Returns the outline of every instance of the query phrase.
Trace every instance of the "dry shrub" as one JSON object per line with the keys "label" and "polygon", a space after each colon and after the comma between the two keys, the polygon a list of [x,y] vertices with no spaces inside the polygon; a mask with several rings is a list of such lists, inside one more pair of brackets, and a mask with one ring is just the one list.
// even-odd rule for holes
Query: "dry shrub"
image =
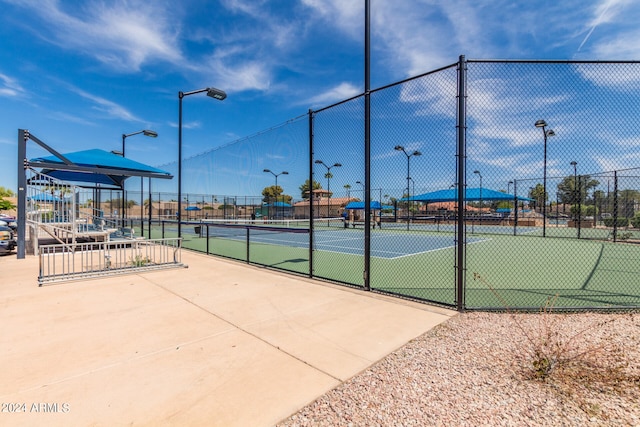
{"label": "dry shrub", "polygon": [[[518,363],[522,377],[526,380],[536,381],[575,403],[590,415],[603,415],[598,403],[593,403],[593,398],[601,393],[632,397],[640,397],[640,375],[637,368],[637,361],[629,356],[629,345],[634,345],[618,335],[613,324],[628,315],[634,321],[635,312],[612,317],[593,314],[595,320],[587,324],[572,322],[572,317],[585,315],[554,312],[554,307],[558,296],[549,297],[536,315],[526,315],[511,309],[498,292],[480,274],[474,273],[474,279],[479,281],[489,288],[500,301],[523,337],[522,345],[517,347],[515,357]],[[576,324],[580,324],[579,329],[574,329]]]}

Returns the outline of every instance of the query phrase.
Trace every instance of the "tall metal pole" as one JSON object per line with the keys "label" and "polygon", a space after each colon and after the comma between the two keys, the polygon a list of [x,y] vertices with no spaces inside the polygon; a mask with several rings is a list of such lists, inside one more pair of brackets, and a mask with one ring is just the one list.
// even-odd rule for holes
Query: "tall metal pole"
{"label": "tall metal pole", "polygon": [[369,226],[370,222],[370,206],[371,201],[370,192],[371,165],[370,144],[370,117],[371,113],[370,96],[370,0],[365,0],[365,50],[364,54],[365,58],[364,71],[364,118],[365,124],[364,135],[365,187],[365,215],[364,240],[364,270],[363,274],[365,290],[370,290],[370,265],[371,231]]}
{"label": "tall metal pole", "polygon": [[544,138],[544,150],[543,183],[543,237],[546,237],[546,219],[547,185],[547,134],[544,128],[542,126]]}
{"label": "tall metal pole", "polygon": [[26,224],[27,180],[26,176],[28,164],[26,150],[26,145],[30,135],[29,131],[24,129],[18,129],[18,150],[17,181],[18,185],[17,202],[17,259],[24,259],[26,254],[26,247],[25,249],[26,240],[25,236],[26,232]]}
{"label": "tall metal pole", "polygon": [[[575,211],[576,205],[575,205],[578,198],[578,194],[577,193],[578,189],[577,170],[577,161],[573,161],[569,163],[573,166],[574,170],[574,191],[573,204],[574,208],[573,209],[575,213]],[[577,212],[577,214],[574,214],[574,221],[577,221],[578,233],[578,239],[580,236],[580,212]]]}
{"label": "tall metal pole", "polygon": [[179,121],[178,132],[179,130],[178,139],[178,210],[177,214],[178,224],[178,237],[181,238],[181,224],[182,214],[181,210],[182,206],[182,143],[182,101],[185,96],[206,92],[208,96],[220,101],[225,100],[227,96],[225,92],[219,89],[210,87],[187,92],[178,91],[179,101]]}
{"label": "tall metal pole", "polygon": [[[121,211],[122,227],[124,227],[125,213],[125,182],[127,182],[123,180],[122,185],[122,194],[121,207]],[[122,156],[124,159],[125,155],[125,143],[126,135],[122,133]]]}
{"label": "tall metal pole", "polygon": [[309,185],[308,189],[309,193],[309,217],[310,221],[309,226],[309,267],[308,276],[313,278],[314,264],[313,250],[314,246],[314,226],[313,203],[313,173],[314,143],[314,131],[313,112],[310,108],[308,112],[309,150],[308,179]]}
{"label": "tall metal pole", "polygon": [[149,176],[148,183],[148,192],[149,196],[148,201],[148,217],[149,221],[148,234],[148,238],[151,239],[152,218],[153,207],[152,206],[152,196],[151,183],[151,179]]}
{"label": "tall metal pole", "polygon": [[544,151],[543,174],[543,210],[543,237],[546,237],[546,217],[547,191],[547,136],[553,136],[556,134],[552,129],[546,130],[547,123],[542,119],[535,122],[534,126],[542,129],[544,141]]}
{"label": "tall metal pole", "polygon": [[180,90],[178,94],[179,98],[179,118],[178,133],[179,131],[178,140],[178,203],[177,210],[178,232],[178,238],[181,238],[181,224],[182,216],[181,218],[182,198],[182,127],[183,101],[184,93]]}
{"label": "tall metal pole", "polygon": [[515,237],[517,233],[518,215],[518,211],[517,190],[517,180],[515,179],[513,180],[514,188],[514,205],[515,209],[514,214],[514,230],[513,234]]}
{"label": "tall metal pole", "polygon": [[582,182],[582,175],[578,176],[578,238],[582,237],[581,236],[581,213],[582,197],[581,192]]}
{"label": "tall metal pole", "polygon": [[407,155],[407,201],[408,199],[407,206],[407,231],[409,231],[410,221],[411,204],[410,189],[410,159],[411,155]]}
{"label": "tall metal pole", "polygon": [[457,104],[457,176],[458,191],[457,198],[458,205],[457,212],[456,242],[456,291],[456,305],[459,312],[464,311],[465,305],[465,280],[466,267],[465,254],[466,236],[464,210],[466,187],[466,94],[466,64],[465,55],[460,55],[457,69],[458,73]]}

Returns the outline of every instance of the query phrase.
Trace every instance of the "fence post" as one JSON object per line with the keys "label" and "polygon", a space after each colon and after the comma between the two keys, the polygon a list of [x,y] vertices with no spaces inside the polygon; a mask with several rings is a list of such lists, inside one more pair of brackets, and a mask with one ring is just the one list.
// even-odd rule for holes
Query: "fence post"
{"label": "fence post", "polygon": [[309,185],[308,189],[309,211],[309,216],[310,220],[309,225],[309,251],[308,255],[309,259],[309,267],[308,276],[312,279],[314,268],[313,250],[314,242],[314,227],[313,204],[313,199],[314,195],[313,190],[313,163],[314,153],[313,110],[309,108],[308,112],[309,150]]}
{"label": "fence post", "polygon": [[466,60],[464,55],[460,55],[457,69],[458,73],[457,116],[457,170],[458,174],[457,179],[457,190],[458,188],[457,201],[458,205],[457,212],[456,243],[456,267],[457,271],[456,280],[457,284],[456,301],[457,310],[461,312],[465,309],[465,275],[466,271],[465,250],[466,237],[465,214],[466,173],[465,169],[466,161],[466,73]]}
{"label": "fence post", "polygon": [[517,235],[518,217],[518,209],[517,188],[517,179],[513,179],[514,185],[514,228],[513,235],[515,236]]}
{"label": "fence post", "polygon": [[614,196],[613,219],[613,243],[617,242],[617,234],[618,214],[619,211],[618,206],[618,182],[617,171],[614,171]]}
{"label": "fence post", "polygon": [[364,100],[364,152],[365,162],[364,169],[365,175],[364,179],[365,189],[364,202],[365,200],[364,235],[364,261],[363,284],[365,290],[370,290],[370,274],[371,226],[371,182],[370,178],[371,170],[371,161],[370,148],[371,144],[370,137],[370,104],[370,36],[370,1],[366,0],[365,5],[365,73],[364,77],[365,81]]}

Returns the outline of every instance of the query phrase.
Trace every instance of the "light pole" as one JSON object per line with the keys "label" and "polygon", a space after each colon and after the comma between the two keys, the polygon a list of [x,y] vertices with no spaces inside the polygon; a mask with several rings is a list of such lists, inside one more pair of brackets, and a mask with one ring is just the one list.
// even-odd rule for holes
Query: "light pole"
{"label": "light pole", "polygon": [[544,142],[544,153],[543,176],[543,237],[547,236],[546,235],[546,218],[547,184],[547,138],[551,136],[555,136],[555,132],[551,129],[545,129],[547,125],[546,121],[541,119],[535,122],[535,127],[541,128],[543,132]]}
{"label": "light pole", "polygon": [[402,151],[405,155],[407,159],[407,218],[407,230],[409,230],[410,220],[410,214],[409,216],[410,208],[410,196],[409,198],[410,192],[410,158],[413,156],[419,156],[423,153],[417,150],[412,151],[414,152],[409,153],[405,150],[405,146],[397,145],[393,148],[398,151]]}
{"label": "light pole", "polygon": [[479,193],[480,199],[480,223],[482,219],[482,214],[483,200],[482,195],[483,197],[483,192],[482,194],[483,189],[482,180],[482,176],[479,170],[474,170],[474,172],[473,173],[478,175],[479,176],[480,184],[480,195]]}
{"label": "light pole", "polygon": [[[412,186],[412,197],[415,197],[415,180],[412,178],[410,178],[410,179]],[[415,217],[415,213],[412,212],[412,217]]]}
{"label": "light pole", "polygon": [[[276,187],[274,192],[277,192],[278,183],[278,176],[283,175],[289,175],[288,171],[282,171],[281,173],[277,174],[273,172],[269,169],[264,169],[263,172],[267,173],[271,173],[275,178],[275,187]],[[275,198],[276,200],[275,205],[276,217],[277,215],[277,194]],[[283,220],[284,218],[284,206],[283,208]],[[283,197],[283,203],[284,201],[284,195]]]}
{"label": "light pole", "polygon": [[[579,191],[577,177],[577,161],[571,161],[570,163],[574,169],[574,198],[573,202],[575,206],[576,200],[578,200],[577,212],[574,217],[574,221],[577,221],[578,237],[580,239],[581,218],[580,220],[581,212],[581,208],[579,198]],[[575,207],[574,210],[576,211]]]}
{"label": "light pole", "polygon": [[[150,137],[155,138],[158,136],[157,132],[150,130],[142,130],[127,134],[122,134],[122,149],[121,153],[116,152],[112,151],[113,154],[120,154],[124,159],[125,155],[125,151],[126,143],[125,145],[126,138],[132,136],[140,134]],[[123,184],[121,213],[121,217],[123,221],[123,227],[124,225],[125,203],[125,199],[124,182]],[[142,199],[143,187],[143,179],[141,176],[141,197]],[[142,226],[142,215],[141,216],[141,228]]]}
{"label": "light pole", "polygon": [[330,170],[334,167],[339,167],[343,166],[339,163],[335,163],[331,166],[327,166],[322,160],[315,160],[315,164],[322,164],[327,170],[327,172],[325,176],[327,179],[327,194],[328,198],[327,205],[327,218],[330,218],[330,199],[331,195],[330,190],[330,179],[332,176],[330,172]]}
{"label": "light pole", "polygon": [[[507,194],[510,194],[510,188],[511,184],[514,184],[514,182],[515,181],[512,180],[508,181],[508,185]],[[517,205],[516,203],[515,209],[517,209]],[[510,213],[509,214],[510,216]]]}
{"label": "light pole", "polygon": [[178,225],[178,238],[181,238],[181,221],[182,217],[181,214],[182,172],[182,111],[183,97],[199,93],[206,92],[208,96],[221,101],[225,99],[227,95],[224,91],[214,88],[206,88],[187,92],[178,91],[179,103],[179,123],[178,128],[179,132],[178,139],[178,211],[177,215]]}

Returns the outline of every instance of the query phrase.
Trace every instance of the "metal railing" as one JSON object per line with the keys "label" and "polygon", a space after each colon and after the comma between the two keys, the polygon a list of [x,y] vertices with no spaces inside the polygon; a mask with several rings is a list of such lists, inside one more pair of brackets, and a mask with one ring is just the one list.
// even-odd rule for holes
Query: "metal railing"
{"label": "metal railing", "polygon": [[78,243],[72,248],[67,244],[44,245],[39,247],[39,272],[38,281],[40,286],[47,283],[100,277],[117,274],[126,274],[168,268],[182,267],[181,254],[181,247],[182,239],[176,238],[137,240],[125,240],[104,242]]}

